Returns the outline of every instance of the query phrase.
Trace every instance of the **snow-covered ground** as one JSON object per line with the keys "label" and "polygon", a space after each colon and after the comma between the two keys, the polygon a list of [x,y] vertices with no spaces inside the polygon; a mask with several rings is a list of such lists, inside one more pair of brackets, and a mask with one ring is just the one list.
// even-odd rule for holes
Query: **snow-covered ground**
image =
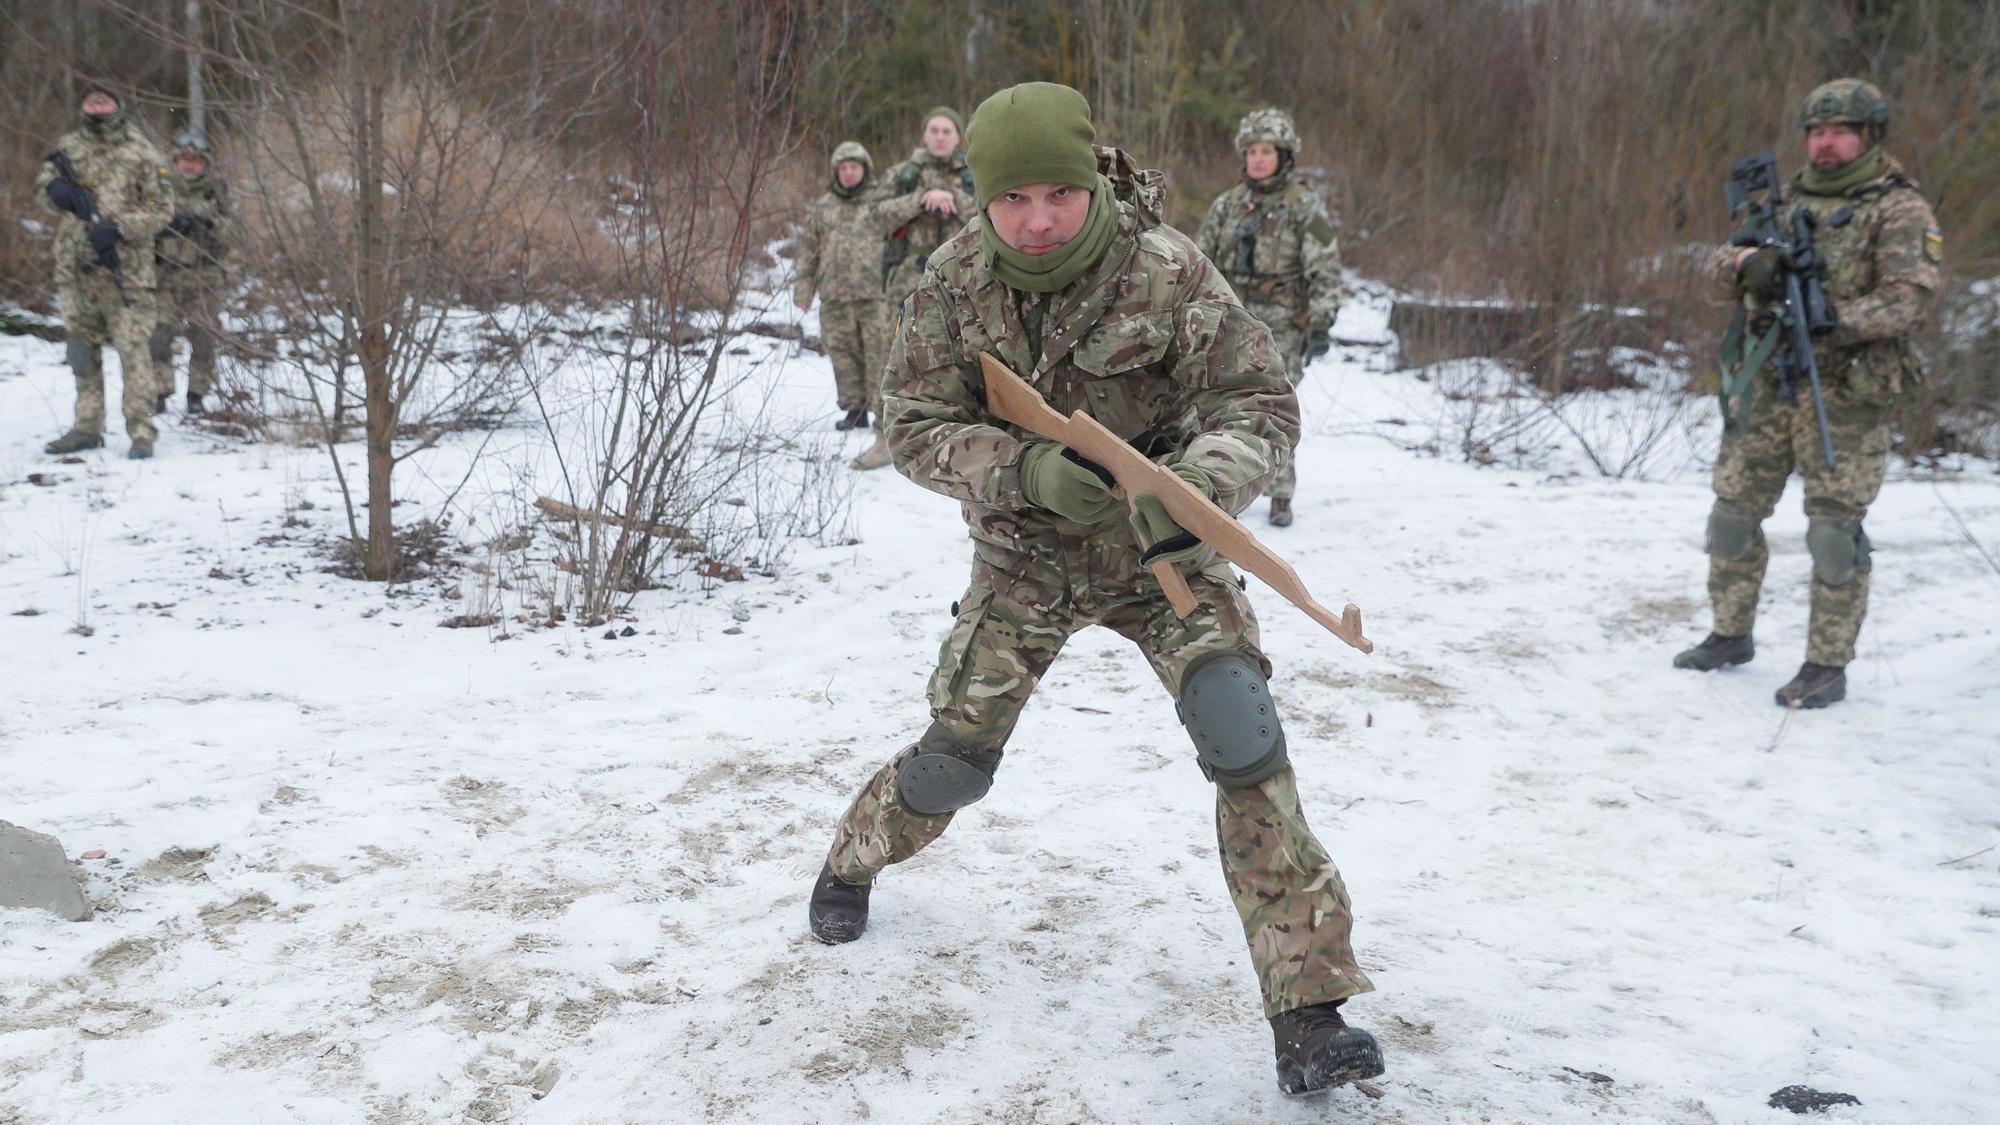
{"label": "snow-covered ground", "polygon": [[[1258,602],[1310,817],[1342,867],[1355,902],[1359,959],[1380,988],[1346,1010],[1382,1038],[1390,1070],[1379,1082],[1296,1103],[1276,1093],[1268,1034],[1213,850],[1211,798],[1165,696],[1132,649],[1102,630],[1077,636],[1039,690],[993,793],[923,855],[881,878],[864,940],[828,949],[805,934],[805,898],[837,816],[861,781],[925,723],[922,689],[969,560],[956,506],[884,470],[858,481],[850,546],[795,545],[775,577],[641,595],[630,638],[577,628],[439,629],[475,596],[530,609],[534,597],[465,571],[460,599],[333,578],[310,546],[344,526],[323,451],[217,440],[171,419],[152,463],[126,462],[123,439],[71,466],[39,453],[68,420],[72,392],[58,345],[3,338],[0,359],[0,818],[57,834],[86,873],[94,921],[0,911],[0,1122],[1202,1122],[1776,1122],[1767,1095],[1795,1082],[1860,1098],[1826,1117],[1849,1122],[1983,1123],[2000,1119],[2000,613],[2000,579],[1958,529],[1947,502],[1991,550],[2000,543],[2000,478],[1980,463],[1952,481],[1892,480],[1872,513],[1874,607],[1843,705],[1789,716],[1770,701],[1802,656],[1807,565],[1796,484],[1768,528],[1774,554],[1756,663],[1704,678],[1667,666],[1707,625],[1701,537],[1709,496],[1698,461],[1658,484],[1601,479],[1559,433],[1486,467],[1410,452],[1465,419],[1448,378],[1389,374],[1376,351],[1351,348],[1311,368],[1296,527],[1269,535],[1326,603],[1359,602],[1378,650],[1359,656],[1265,592]],[[434,514],[453,488],[454,529],[476,544],[516,519],[542,439],[525,419],[469,465],[475,434],[413,459],[398,476],[399,521]],[[777,416],[832,418],[825,360],[751,338],[752,385]],[[1353,310],[1342,336],[1380,334],[1380,302]],[[1708,408],[1675,437],[1698,454]]]}

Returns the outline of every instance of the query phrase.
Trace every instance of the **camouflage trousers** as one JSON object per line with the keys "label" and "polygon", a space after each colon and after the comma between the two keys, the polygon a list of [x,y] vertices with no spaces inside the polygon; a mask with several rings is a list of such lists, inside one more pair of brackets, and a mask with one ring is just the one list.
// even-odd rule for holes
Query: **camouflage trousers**
{"label": "camouflage trousers", "polygon": [[[1306,332],[1294,325],[1292,308],[1254,302],[1245,308],[1271,331],[1275,351],[1285,360],[1289,378],[1295,388],[1303,384]],[[1287,457],[1265,492],[1268,499],[1290,501],[1296,494],[1295,454]]]}
{"label": "camouflage trousers", "polygon": [[881,379],[888,357],[893,328],[893,306],[885,299],[822,301],[820,317],[823,343],[834,369],[839,408],[845,411],[866,410],[879,419],[881,408]]}
{"label": "camouflage trousers", "polygon": [[173,363],[173,338],[184,335],[189,342],[188,393],[195,395],[209,395],[214,389],[215,343],[220,307],[219,277],[217,271],[161,265],[157,268],[159,319],[148,343],[157,394],[171,394],[176,385]]}
{"label": "camouflage trousers", "polygon": [[[1773,378],[1761,377],[1754,382],[1752,407],[1745,426],[1728,421],[1714,472],[1717,511],[1748,518],[1758,526],[1749,549],[1736,559],[1711,558],[1708,584],[1716,633],[1736,637],[1752,631],[1770,554],[1760,524],[1772,514],[1794,468],[1803,475],[1807,517],[1852,524],[1857,529],[1882,485],[1888,448],[1887,402],[1856,401],[1838,382],[1829,389],[1825,407],[1838,470],[1827,471],[1810,396],[1802,391],[1796,405],[1785,403]],[[1852,661],[1867,606],[1870,579],[1865,535],[1859,535],[1859,564],[1851,582],[1830,586],[1815,573],[1810,582],[1810,621],[1805,659],[1813,663],[1842,668]]]}
{"label": "camouflage trousers", "polygon": [[[1183,672],[1203,654],[1239,650],[1270,670],[1258,646],[1257,625],[1247,599],[1225,564],[1189,578],[1200,607],[1185,620],[1177,618],[1149,577],[1066,584],[1062,567],[982,546],[928,690],[933,719],[965,745],[998,752],[1008,740],[1032,692],[1070,635],[1089,624],[1103,625],[1135,642],[1170,693],[1177,694]],[[1353,917],[1346,888],[1334,862],[1306,824],[1291,766],[1259,784],[1235,790],[1216,789],[1216,827],[1223,877],[1239,915],[1267,1015],[1373,990],[1349,944]],[[887,867],[910,858],[945,831],[954,814],[920,815],[902,804],[897,772],[917,748],[912,744],[883,766],[863,787],[840,822],[827,860],[835,874],[850,882],[867,882]],[[1136,550],[1091,545],[1087,574],[1137,574]],[[1198,776],[1190,746],[1189,777]]]}
{"label": "camouflage trousers", "polygon": [[148,343],[157,320],[155,291],[128,284],[122,293],[108,272],[100,269],[83,270],[75,284],[62,287],[60,294],[68,340],[68,360],[73,372],[77,394],[74,431],[101,435],[105,428],[105,397],[101,350],[107,343],[115,348],[121,361],[122,409],[127,436],[135,440],[158,437],[153,420],[155,392]]}

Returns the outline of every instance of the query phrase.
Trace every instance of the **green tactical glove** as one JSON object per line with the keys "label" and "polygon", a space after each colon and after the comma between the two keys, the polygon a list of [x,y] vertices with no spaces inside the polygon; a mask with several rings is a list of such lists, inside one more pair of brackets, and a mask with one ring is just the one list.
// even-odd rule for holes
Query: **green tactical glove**
{"label": "green tactical glove", "polygon": [[[1187,531],[1167,513],[1163,505],[1152,496],[1139,496],[1128,519],[1142,548],[1141,565],[1151,566],[1154,562],[1165,561],[1187,570],[1200,570],[1214,554],[1213,548]],[[1198,489],[1212,501],[1216,498],[1212,482],[1206,471],[1192,465],[1178,464],[1170,467],[1173,472]]]}
{"label": "green tactical glove", "polygon": [[1080,524],[1095,525],[1118,513],[1124,507],[1112,494],[1112,481],[1108,473],[1058,443],[1038,443],[1031,445],[1021,461],[1022,492],[1029,502]]}
{"label": "green tactical glove", "polygon": [[1746,258],[1738,270],[1742,292],[1764,303],[1771,303],[1782,299],[1785,294],[1783,269],[1785,262],[1782,252],[1772,247],[1762,247]]}

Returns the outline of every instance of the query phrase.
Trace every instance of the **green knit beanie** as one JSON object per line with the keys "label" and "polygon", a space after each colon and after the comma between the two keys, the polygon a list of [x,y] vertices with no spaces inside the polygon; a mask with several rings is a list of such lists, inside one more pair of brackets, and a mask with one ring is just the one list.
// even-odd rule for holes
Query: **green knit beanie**
{"label": "green knit beanie", "polygon": [[941,105],[932,108],[925,113],[922,119],[922,125],[927,126],[930,120],[939,117],[943,117],[951,121],[963,140],[966,130],[965,122],[959,113],[949,106]]}
{"label": "green knit beanie", "polygon": [[967,159],[977,187],[977,202],[982,211],[996,195],[1028,183],[1062,183],[1094,188],[1097,184],[1097,158],[1093,148],[1095,133],[1086,99],[1076,90],[1055,83],[1031,82],[1004,89],[987,98],[975,111],[967,134]]}

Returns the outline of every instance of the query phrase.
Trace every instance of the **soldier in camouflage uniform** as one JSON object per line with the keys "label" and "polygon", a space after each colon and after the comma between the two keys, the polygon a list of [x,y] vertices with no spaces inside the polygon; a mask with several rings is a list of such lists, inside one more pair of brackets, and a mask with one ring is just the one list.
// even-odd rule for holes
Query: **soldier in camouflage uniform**
{"label": "soldier in camouflage uniform", "polygon": [[[1292,117],[1280,109],[1266,108],[1248,113],[1239,124],[1234,145],[1244,160],[1243,181],[1215,198],[1195,237],[1198,247],[1219,268],[1251,314],[1267,325],[1294,386],[1302,380],[1306,363],[1330,350],[1330,334],[1341,300],[1341,268],[1335,231],[1324,204],[1315,191],[1296,178],[1294,163],[1301,146]],[[1268,488],[1270,523],[1287,527],[1291,522],[1296,471],[1289,456]]]}
{"label": "soldier in camouflage uniform", "polygon": [[871,192],[872,160],[864,146],[849,140],[836,147],[830,160],[833,178],[830,189],[812,203],[799,243],[794,298],[801,311],[809,309],[816,291],[820,298],[822,339],[834,368],[839,407],[845,412],[835,429],[867,428],[871,414],[880,415],[880,378],[893,328],[893,313],[884,289],[882,249],[888,233],[922,213],[920,191],[880,199]]}
{"label": "soldier in camouflage uniform", "polygon": [[[1032,82],[996,93],[975,113],[969,139],[985,222],[962,231],[933,255],[893,343],[883,391],[895,466],[915,483],[961,501],[974,545],[971,576],[927,690],[932,724],[866,782],[839,824],[808,913],[814,934],[825,942],[853,941],[865,928],[871,881],[939,837],[958,810],[984,796],[1032,690],[1073,633],[1095,623],[1139,645],[1195,739],[1199,768],[1217,785],[1216,824],[1223,874],[1240,917],[1276,1043],[1281,1086],[1303,1093],[1381,1072],[1380,1050],[1367,1032],[1345,1026],[1337,1006],[1372,987],[1352,954],[1350,900],[1333,860],[1308,827],[1266,682],[1270,673],[1249,601],[1231,568],[1147,500],[1129,514],[1090,463],[987,412],[977,358],[988,351],[1027,378],[1058,411],[1082,410],[1237,513],[1270,482],[1298,434],[1297,401],[1265,327],[1248,315],[1194,243],[1161,221],[1159,173],[1137,171],[1123,152],[1096,147],[1085,100],[1068,87]],[[1183,567],[1199,608],[1179,619],[1142,563],[1142,553]]]}
{"label": "soldier in camouflage uniform", "polygon": [[167,227],[156,238],[159,320],[149,342],[159,411],[164,411],[174,388],[173,339],[185,334],[190,354],[186,410],[193,417],[205,413],[204,397],[214,388],[215,348],[225,277],[223,262],[230,209],[226,180],[211,171],[209,144],[201,134],[185,130],[175,138],[174,166],[167,178],[172,190],[173,213]]}
{"label": "soldier in camouflage uniform", "polygon": [[[888,297],[897,310],[921,284],[928,257],[964,225],[975,210],[974,181],[961,144],[964,124],[955,109],[938,105],[925,114],[922,143],[908,159],[889,170],[878,190],[886,194],[920,193],[924,209],[919,216],[893,230],[885,246],[883,259]],[[868,471],[889,464],[891,457],[889,442],[878,415],[876,443],[854,460],[854,468]]]}
{"label": "soldier in camouflage uniform", "polygon": [[[171,198],[158,148],[129,122],[115,93],[100,86],[88,90],[81,105],[82,127],[63,136],[55,148],[73,165],[76,179],[60,174],[53,158],[41,162],[35,190],[43,209],[60,216],[54,247],[56,279],[68,337],[67,356],[77,387],[76,419],[71,429],[44,447],[48,453],[63,454],[103,446],[105,411],[101,348],[108,342],[118,350],[123,378],[123,411],[132,459],[151,457],[155,442],[153,379],[147,344],[156,321],[153,237],[171,215]],[[114,258],[120,266],[115,273],[105,262]]]}
{"label": "soldier in camouflage uniform", "polygon": [[[1804,102],[1798,122],[1807,133],[1808,165],[1794,179],[1789,208],[1777,219],[1789,231],[1793,209],[1806,208],[1816,217],[1815,244],[1825,263],[1824,285],[1839,327],[1814,342],[1837,469],[1825,468],[1811,396],[1801,389],[1794,404],[1784,400],[1776,370],[1768,365],[1743,372],[1741,393],[1724,399],[1725,433],[1714,473],[1715,501],[1706,530],[1714,630],[1700,644],[1675,656],[1675,666],[1703,671],[1746,662],[1755,655],[1751,633],[1769,553],[1760,525],[1773,511],[1794,468],[1804,476],[1811,610],[1805,665],[1775,696],[1781,706],[1818,707],[1840,700],[1867,606],[1871,561],[1863,520],[1884,479],[1890,405],[1908,380],[1919,374],[1910,342],[1942,280],[1943,236],[1919,187],[1881,147],[1888,125],[1888,106],[1879,89],[1847,78],[1820,86]],[[1771,326],[1784,295],[1781,251],[1723,246],[1713,255],[1709,271],[1717,298],[1737,300],[1741,313],[1731,336],[1743,349],[1725,363],[1740,365]]]}

